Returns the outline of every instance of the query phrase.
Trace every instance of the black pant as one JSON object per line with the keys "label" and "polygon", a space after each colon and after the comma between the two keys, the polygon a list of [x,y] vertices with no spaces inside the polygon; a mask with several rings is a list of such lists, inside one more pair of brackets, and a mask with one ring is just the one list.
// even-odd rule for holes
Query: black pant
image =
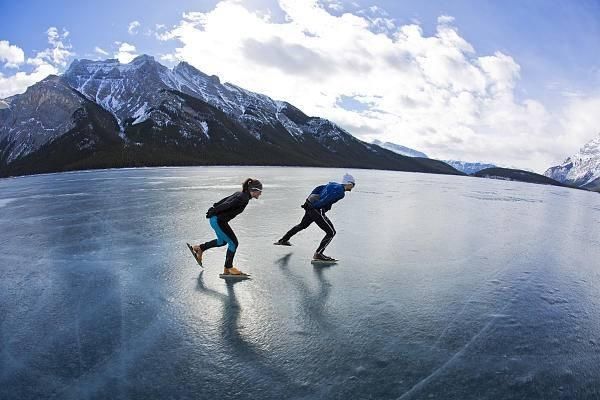
{"label": "black pant", "polygon": [[210,220],[212,227],[217,235],[217,239],[201,244],[200,247],[203,251],[215,247],[220,247],[228,245],[224,268],[233,268],[233,260],[239,243],[235,234],[227,222],[219,219],[213,216]]}
{"label": "black pant", "polygon": [[312,208],[306,208],[305,214],[300,223],[289,230],[280,241],[289,241],[290,238],[300,231],[306,229],[314,221],[326,234],[316,251],[317,254],[322,254],[333,238],[336,233],[335,229],[323,210]]}

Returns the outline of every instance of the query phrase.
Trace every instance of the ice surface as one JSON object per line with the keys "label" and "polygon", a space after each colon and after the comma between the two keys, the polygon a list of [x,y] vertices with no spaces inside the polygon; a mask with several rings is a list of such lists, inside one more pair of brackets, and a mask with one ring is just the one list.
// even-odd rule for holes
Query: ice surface
{"label": "ice surface", "polygon": [[[146,168],[54,174],[0,180],[0,399],[129,399],[133,398],[254,399],[545,399],[599,398],[600,394],[600,274],[600,198],[598,194],[546,186],[463,177],[376,171],[297,168],[214,167],[206,168]],[[231,284],[219,278],[224,259],[224,248],[205,252],[203,274],[184,244],[214,238],[204,214],[211,204],[232,192],[249,176],[262,179],[265,193],[231,224],[241,242],[235,263],[253,279]],[[328,213],[338,232],[326,253],[342,261],[332,266],[311,266],[310,259],[323,233],[314,225],[292,238],[293,247],[271,245],[302,217],[301,203],[314,186],[341,178],[346,171],[357,177],[358,187]]]}

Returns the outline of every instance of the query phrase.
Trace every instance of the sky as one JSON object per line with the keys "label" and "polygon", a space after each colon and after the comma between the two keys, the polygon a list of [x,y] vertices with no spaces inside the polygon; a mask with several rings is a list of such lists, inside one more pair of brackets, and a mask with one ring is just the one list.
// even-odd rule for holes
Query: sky
{"label": "sky", "polygon": [[20,93],[49,74],[62,74],[74,59],[117,59],[126,64],[139,54],[149,54],[169,68],[183,60],[224,81],[294,104],[309,115],[329,118],[360,139],[389,141],[421,151],[433,158],[492,163],[539,172],[562,161],[600,133],[600,0],[413,1],[399,0],[248,0],[147,2],[141,0],[89,2],[57,0],[52,2],[0,0],[0,99]]}

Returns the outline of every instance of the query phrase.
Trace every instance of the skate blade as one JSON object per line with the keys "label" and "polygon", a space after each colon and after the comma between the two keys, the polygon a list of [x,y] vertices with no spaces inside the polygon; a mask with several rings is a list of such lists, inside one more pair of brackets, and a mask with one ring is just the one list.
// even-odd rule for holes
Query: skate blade
{"label": "skate blade", "polygon": [[312,262],[311,263],[315,265],[328,265],[337,264],[339,260],[333,260],[329,261],[323,260],[318,260],[314,259],[310,261]]}
{"label": "skate blade", "polygon": [[229,274],[219,274],[219,276],[221,279],[232,280],[239,280],[250,279],[250,275],[246,274],[237,275]]}

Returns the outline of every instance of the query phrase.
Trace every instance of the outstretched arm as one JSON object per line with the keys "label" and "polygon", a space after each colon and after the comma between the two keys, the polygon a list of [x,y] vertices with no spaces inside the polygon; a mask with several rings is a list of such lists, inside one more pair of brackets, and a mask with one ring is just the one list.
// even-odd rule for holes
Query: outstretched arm
{"label": "outstretched arm", "polygon": [[237,206],[241,205],[241,200],[240,196],[236,193],[214,204],[208,211],[207,215],[211,216]]}

